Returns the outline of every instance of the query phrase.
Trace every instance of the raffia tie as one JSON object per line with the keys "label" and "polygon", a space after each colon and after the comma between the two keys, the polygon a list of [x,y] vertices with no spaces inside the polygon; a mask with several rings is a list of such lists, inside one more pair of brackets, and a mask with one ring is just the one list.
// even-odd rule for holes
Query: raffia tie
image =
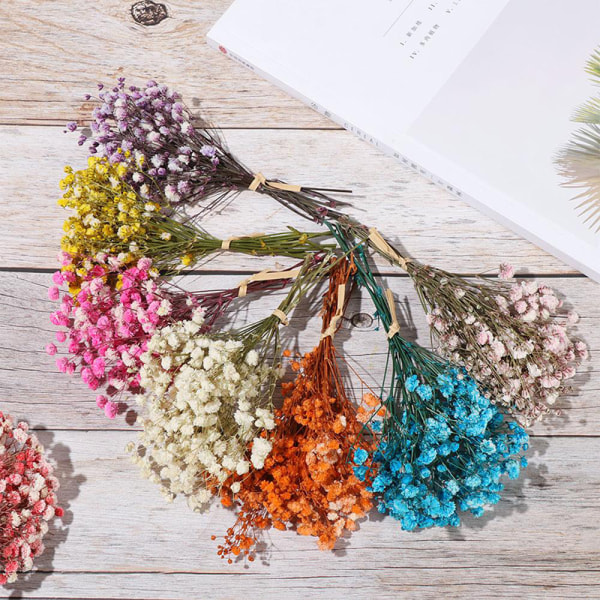
{"label": "raffia tie", "polygon": [[287,326],[289,325],[289,321],[287,315],[283,311],[279,309],[275,309],[272,314],[274,316],[278,318],[283,326]]}
{"label": "raffia tie", "polygon": [[222,241],[221,246],[221,250],[227,251],[230,250],[230,245],[232,241],[248,238],[259,237],[263,236],[266,234],[261,232],[262,233],[255,233],[247,235],[241,236],[234,236],[226,239]]}
{"label": "raffia tie", "polygon": [[410,258],[405,258],[392,248],[376,228],[369,228],[369,239],[375,248],[387,255],[393,260],[397,262],[402,269],[406,270],[408,262],[412,262]]}
{"label": "raffia tie", "polygon": [[346,284],[339,284],[337,292],[338,292],[337,299],[337,309],[328,326],[326,330],[321,334],[321,340],[329,337],[333,338],[338,329],[338,325],[343,316],[345,299],[346,289]]}
{"label": "raffia tie", "polygon": [[289,184],[266,180],[263,174],[259,172],[255,174],[253,179],[248,188],[248,189],[252,191],[256,191],[261,185],[267,187],[280,190],[294,192],[298,192],[302,191],[302,187],[297,185],[291,185]]}
{"label": "raffia tie", "polygon": [[254,282],[273,281],[283,279],[293,279],[297,277],[301,270],[299,267],[297,269],[281,271],[273,271],[265,270],[255,274],[240,282],[238,286],[238,297],[245,297],[247,294],[249,284]]}
{"label": "raffia tie", "polygon": [[392,292],[389,288],[385,291],[385,295],[389,308],[392,321],[388,330],[387,337],[390,339],[400,332],[401,328],[397,318],[397,316],[394,299]]}

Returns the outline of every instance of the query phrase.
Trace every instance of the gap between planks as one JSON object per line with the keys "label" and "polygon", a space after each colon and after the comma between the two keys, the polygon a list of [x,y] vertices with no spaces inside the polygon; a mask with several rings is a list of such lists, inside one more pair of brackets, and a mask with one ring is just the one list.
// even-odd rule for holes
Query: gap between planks
{"label": "gap between planks", "polygon": [[[194,269],[183,271],[179,274],[187,276],[212,275],[217,276],[239,276],[254,274],[256,270],[247,269],[227,270]],[[585,274],[568,272],[562,273],[556,273],[532,272],[534,273],[519,274],[517,279],[535,279],[539,278],[558,279],[589,279]],[[18,267],[0,266],[0,273],[39,274],[53,274],[58,268],[54,268],[42,267],[38,268],[30,267]],[[455,272],[455,274],[465,278],[470,278],[481,277],[485,279],[497,279],[496,275],[481,274],[474,272]],[[401,272],[388,272],[380,274],[375,272],[375,276],[384,276],[387,278],[408,278],[408,274]]]}
{"label": "gap between planks", "polygon": [[[217,127],[220,132],[245,130],[252,131],[343,131],[347,131],[345,128],[336,126],[329,127],[301,126],[296,127],[290,126],[284,126],[280,127],[272,126],[222,126]],[[0,127],[40,127],[61,129],[65,129],[65,123],[58,122],[54,123],[48,123],[41,119],[39,123],[28,121],[17,122],[15,121],[4,121],[0,120]],[[89,127],[90,121],[80,121],[80,127]],[[200,119],[195,120],[200,121]]]}
{"label": "gap between planks", "polygon": [[[500,260],[512,262],[518,270],[537,274],[580,275],[571,268],[432,184],[345,131],[291,130],[240,130],[227,134],[229,147],[244,161],[251,157],[248,166],[284,180],[332,187],[344,185],[356,192],[346,199],[354,206],[347,210],[360,220],[379,228],[408,255],[445,269],[461,273],[496,272]],[[5,226],[0,235],[0,243],[3,247],[2,266],[31,269],[54,268],[62,223],[66,213],[57,207],[58,185],[65,162],[77,165],[84,164],[86,153],[66,136],[46,127],[10,127],[0,130],[0,163],[6,166],[6,175],[0,178],[0,186],[5,196],[0,201]],[[259,203],[250,192],[205,217],[204,226],[210,231],[238,235],[244,233],[245,223],[251,220],[264,222],[265,231],[281,229],[283,223],[307,230],[308,221],[290,213],[271,199],[262,197]],[[250,258],[225,254],[217,258],[220,270],[253,269],[258,262]],[[340,143],[345,148],[334,170],[324,164],[321,157],[339,153]],[[26,174],[36,172],[36,193],[30,190],[31,178]],[[385,263],[377,260],[381,272],[397,271]],[[217,263],[203,265],[207,269],[214,268]],[[272,150],[274,143],[279,150],[274,156]]]}

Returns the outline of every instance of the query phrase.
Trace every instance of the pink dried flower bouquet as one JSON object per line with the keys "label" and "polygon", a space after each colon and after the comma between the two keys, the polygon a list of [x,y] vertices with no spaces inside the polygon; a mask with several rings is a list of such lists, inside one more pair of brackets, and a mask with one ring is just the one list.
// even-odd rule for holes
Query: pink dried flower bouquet
{"label": "pink dried flower bouquet", "polygon": [[[71,271],[56,271],[53,276],[53,286],[49,288],[48,295],[51,300],[60,301],[60,306],[50,317],[52,323],[60,328],[56,333],[56,341],[64,346],[66,352],[58,356],[59,348],[52,342],[46,345],[46,353],[57,356],[56,363],[59,370],[67,374],[78,373],[85,384],[91,389],[99,392],[96,399],[97,406],[112,420],[124,405],[124,394],[138,394],[143,392],[140,382],[141,355],[146,351],[148,342],[154,333],[168,325],[192,319],[195,312],[202,311],[203,332],[209,332],[216,321],[240,294],[239,288],[193,293],[184,291],[160,275],[149,258],[140,258],[135,265],[125,264],[118,257],[101,254],[88,261],[86,275],[79,278],[79,287],[62,290],[58,288],[73,284],[74,276]],[[295,272],[293,267],[286,278],[287,271],[278,272],[278,279],[248,281],[243,292],[268,291],[278,289],[288,284]],[[59,257],[63,267],[70,265],[71,255],[62,251]],[[319,255],[314,258],[315,264],[322,260]]]}
{"label": "pink dried flower bouquet", "polygon": [[10,416],[0,412],[0,585],[13,582],[17,577],[17,572],[31,570],[34,558],[42,553],[44,549],[42,539],[48,530],[48,522],[54,518],[63,516],[63,509],[57,506],[56,491],[59,486],[58,480],[53,476],[53,469],[44,456],[43,449],[36,436],[28,431],[28,425],[20,421],[15,427]]}
{"label": "pink dried flower bouquet", "polygon": [[[575,376],[577,368],[588,355],[586,343],[570,337],[569,329],[579,320],[576,313],[562,310],[562,302],[551,288],[532,280],[515,281],[510,285],[504,281],[482,280],[468,287],[463,279],[455,276],[441,277],[427,266],[416,278],[418,288],[428,312],[428,321],[443,353],[452,360],[464,366],[472,376],[483,384],[487,395],[503,406],[528,426],[546,414],[559,411],[553,408],[560,396],[569,391],[569,382]],[[512,266],[503,263],[500,268],[499,276],[501,280],[511,279],[514,273]]]}

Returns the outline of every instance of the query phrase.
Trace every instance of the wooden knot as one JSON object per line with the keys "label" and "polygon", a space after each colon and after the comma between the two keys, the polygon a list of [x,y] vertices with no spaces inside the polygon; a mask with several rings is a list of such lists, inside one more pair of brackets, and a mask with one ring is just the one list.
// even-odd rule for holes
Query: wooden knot
{"label": "wooden knot", "polygon": [[350,319],[351,324],[356,328],[363,329],[370,328],[373,324],[373,318],[370,314],[366,313],[355,313]]}
{"label": "wooden knot", "polygon": [[135,22],[144,26],[153,26],[158,24],[169,16],[165,5],[156,3],[151,0],[143,0],[133,4],[131,7],[131,13],[132,17]]}

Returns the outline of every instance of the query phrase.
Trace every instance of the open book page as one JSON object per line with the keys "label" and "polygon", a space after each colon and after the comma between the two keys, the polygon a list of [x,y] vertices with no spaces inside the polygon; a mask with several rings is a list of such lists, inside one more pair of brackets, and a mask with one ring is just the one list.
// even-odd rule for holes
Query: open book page
{"label": "open book page", "polygon": [[391,129],[401,132],[413,120],[461,62],[494,20],[508,0],[334,0],[238,0],[208,35],[225,46],[287,85],[297,88],[313,101],[352,122],[385,143]]}
{"label": "open book page", "polygon": [[404,162],[590,276],[600,280],[600,235],[591,232],[577,213],[571,199],[576,192],[562,187],[553,160],[576,127],[570,119],[575,109],[595,92],[584,70],[587,59],[599,43],[600,2],[596,0],[442,0],[302,0],[237,0],[209,34],[209,41],[355,133]]}

